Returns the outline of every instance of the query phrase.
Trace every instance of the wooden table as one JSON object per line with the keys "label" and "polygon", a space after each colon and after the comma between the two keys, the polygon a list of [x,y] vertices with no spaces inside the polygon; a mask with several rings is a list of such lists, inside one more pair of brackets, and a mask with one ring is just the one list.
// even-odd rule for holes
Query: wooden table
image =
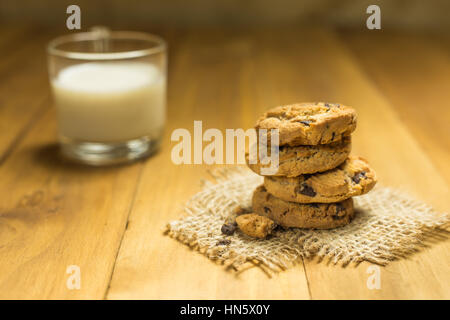
{"label": "wooden table", "polygon": [[[31,26],[17,27],[1,26],[0,34],[0,298],[73,299],[168,299],[172,298],[231,299],[387,299],[450,298],[450,241],[439,241],[406,258],[381,268],[381,289],[370,290],[366,287],[368,262],[344,268],[307,259],[296,267],[270,278],[259,269],[253,268],[236,275],[161,233],[166,223],[179,217],[182,204],[200,188],[199,179],[206,177],[206,165],[175,166],[170,159],[171,148],[170,133],[177,128],[193,129],[193,120],[203,120],[203,128],[250,128],[260,113],[272,106],[294,102],[323,100],[344,103],[355,107],[359,115],[358,127],[354,135],[354,153],[367,157],[378,172],[381,184],[404,188],[440,210],[449,211],[450,155],[450,37],[390,33],[386,31],[345,32],[318,28],[240,29],[148,29],[166,37],[170,46],[168,109],[168,125],[161,152],[149,159],[127,166],[103,168],[92,168],[73,165],[57,157],[55,113],[52,107],[46,71],[45,43],[57,33]],[[69,290],[66,285],[68,265],[78,265],[81,271],[81,290]]]}

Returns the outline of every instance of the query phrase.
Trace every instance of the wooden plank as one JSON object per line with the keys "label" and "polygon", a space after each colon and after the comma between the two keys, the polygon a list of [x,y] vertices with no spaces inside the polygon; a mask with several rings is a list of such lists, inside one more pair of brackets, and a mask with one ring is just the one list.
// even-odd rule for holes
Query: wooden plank
{"label": "wooden plank", "polygon": [[450,183],[450,136],[448,128],[450,121],[450,51],[442,46],[449,42],[448,37],[438,36],[430,38],[424,35],[416,34],[405,34],[362,32],[360,33],[341,33],[342,38],[349,47],[361,66],[368,74],[385,97],[389,99],[398,115],[399,119],[404,122],[424,151],[428,154],[443,177]]}
{"label": "wooden plank", "polygon": [[2,52],[2,58],[0,61],[0,76],[2,80],[0,84],[0,112],[0,164],[12,150],[14,146],[23,136],[34,120],[46,109],[50,106],[45,46],[50,36],[37,30],[26,30],[6,29],[8,32],[3,39],[7,39],[5,43],[0,45]]}
{"label": "wooden plank", "polygon": [[[24,139],[0,168],[0,193],[2,197],[0,204],[0,299],[102,299],[107,289],[119,245],[125,228],[142,163],[122,167],[90,168],[70,164],[57,158],[55,143],[56,129],[54,111],[47,111],[43,116],[30,130]],[[81,273],[81,290],[69,290],[66,284],[69,276],[66,272],[69,265],[79,266]]]}
{"label": "wooden plank", "polygon": [[[248,52],[237,65],[241,71],[236,75],[226,58],[212,58],[211,51],[201,61],[194,63],[200,52],[196,45],[206,43],[210,37],[198,37],[198,42],[188,40],[185,50],[191,53],[178,53],[172,75],[172,89],[176,96],[171,96],[170,105],[182,108],[183,120],[171,111],[170,120],[191,129],[192,119],[207,119],[209,123],[218,123],[226,104],[228,114],[242,114],[244,125],[250,126],[260,111],[271,106],[296,101],[337,101],[355,106],[359,114],[359,125],[354,137],[354,152],[368,158],[379,174],[381,184],[402,187],[439,208],[448,210],[448,186],[413,137],[399,120],[391,105],[352,60],[351,56],[333,34],[322,30],[299,31],[282,33],[266,31],[251,35],[240,44]],[[162,236],[158,232],[166,222],[176,217],[176,208],[181,202],[172,199],[185,199],[196,191],[192,186],[201,174],[201,168],[175,167],[170,164],[169,149],[166,145],[165,151],[147,163],[136,202],[117,262],[108,298],[266,298],[287,299],[308,297],[302,266],[281,274],[270,280],[258,276],[256,269],[246,272],[235,279],[200,256]],[[382,270],[382,290],[369,290],[366,285],[368,263],[363,263],[357,268],[343,268],[309,261],[305,262],[311,296],[315,299],[330,298],[449,298],[449,242],[436,245],[406,260],[395,262]],[[235,36],[214,37],[218,47],[225,48]],[[234,79],[239,79],[239,100],[230,100],[228,92],[236,92]],[[185,73],[193,76],[189,87],[181,86]],[[238,123],[226,117],[226,126],[235,127]],[[213,69],[216,79],[210,83],[205,80],[211,76]],[[212,64],[207,58],[220,61],[224,64]],[[225,88],[220,92],[214,83],[218,83]],[[161,172],[166,178],[161,180]]]}
{"label": "wooden plank", "polygon": [[[308,261],[296,267],[269,279],[257,268],[235,275],[161,233],[165,223],[178,217],[180,205],[199,189],[198,180],[205,175],[206,166],[174,166],[170,159],[170,134],[174,128],[192,128],[194,120],[204,120],[204,128],[249,128],[262,111],[274,105],[299,101],[322,100],[337,101],[355,106],[359,114],[359,125],[354,137],[354,152],[367,157],[377,171],[383,184],[402,187],[442,210],[448,210],[448,180],[439,167],[442,147],[434,139],[432,148],[426,148],[418,137],[423,129],[413,124],[417,115],[407,120],[396,109],[406,97],[392,93],[399,80],[389,73],[363,73],[349,50],[332,33],[322,30],[200,31],[180,32],[170,43],[169,122],[162,151],[146,162],[134,203],[135,192],[143,164],[97,169],[70,165],[55,158],[55,121],[53,111],[48,111],[48,90],[43,59],[29,59],[45,53],[37,53],[48,34],[27,44],[13,57],[12,49],[5,60],[0,61],[0,75],[9,81],[0,82],[0,121],[7,118],[2,127],[15,132],[5,139],[8,134],[1,130],[0,145],[13,144],[0,169],[0,298],[103,298],[110,283],[107,298],[272,298],[276,299],[325,298],[450,298],[449,242],[438,243],[407,259],[395,262],[381,269],[382,290],[369,290],[366,285],[368,264],[344,268]],[[437,85],[439,80],[448,82],[445,59],[438,50],[418,48],[419,56],[436,59],[426,64],[432,70],[424,80]],[[68,290],[66,268],[70,265],[80,265],[82,276],[82,290]],[[445,130],[447,123],[435,118],[442,113],[433,111],[429,117],[437,131]],[[408,71],[414,82],[412,88],[432,90],[432,86],[422,83],[414,72]],[[374,81],[388,81],[386,87],[374,86]],[[35,116],[22,120],[30,115],[29,110],[35,110]],[[445,98],[447,93],[439,91],[439,96]],[[435,133],[425,133],[431,140]],[[126,221],[131,207],[133,211]]]}
{"label": "wooden plank", "polygon": [[32,27],[28,25],[13,26],[7,25],[0,25],[0,47],[2,50],[2,57],[8,56],[8,51],[12,52],[11,44],[25,43],[32,29]]}
{"label": "wooden plank", "polygon": [[[352,60],[350,55],[335,38],[333,34],[320,30],[305,34],[268,32],[258,42],[265,48],[270,48],[256,63],[256,70],[266,70],[264,75],[257,76],[255,86],[260,87],[261,99],[270,100],[266,95],[268,87],[275,87],[279,99],[278,103],[290,103],[294,101],[313,101],[322,100],[346,103],[355,107],[359,115],[359,124],[353,138],[354,149],[353,153],[362,155],[369,159],[379,174],[381,183],[400,187],[435,205],[442,210],[448,210],[448,186],[410,134],[393,111],[392,106],[372,84],[371,79],[361,72]],[[395,262],[382,270],[382,290],[368,290],[366,283],[368,275],[366,271],[369,264],[365,263],[357,268],[342,268],[310,261],[305,262],[312,299],[371,298],[447,298],[450,293],[449,286],[448,267],[450,259],[448,242],[436,245],[429,249],[406,260]]]}
{"label": "wooden plank", "polygon": [[254,99],[255,91],[252,83],[254,75],[249,61],[253,59],[256,47],[245,33],[203,31],[189,33],[189,35],[175,40],[177,49],[171,52],[169,83],[169,124],[162,152],[147,161],[128,228],[121,246],[107,299],[139,298],[162,299],[173,298],[236,299],[272,298],[277,299],[285,297],[304,299],[310,298],[302,264],[270,280],[261,270],[255,268],[236,275],[211,262],[206,258],[163,234],[162,230],[167,222],[179,217],[181,205],[199,189],[198,183],[200,178],[205,177],[206,166],[175,166],[170,159],[171,146],[170,135],[173,129],[183,127],[192,130],[194,120],[203,120],[204,129],[213,127],[221,129],[240,127],[247,128],[252,125],[260,110],[266,107],[265,102]]}
{"label": "wooden plank", "polygon": [[[357,129],[353,137],[354,153],[359,154],[369,159],[379,175],[380,184],[401,187],[442,210],[449,210],[448,198],[449,194],[448,185],[426,154],[400,120],[392,106],[379,89],[373,86],[370,78],[360,70],[347,50],[338,42],[333,34],[326,32],[314,32],[308,42],[308,50],[303,51],[297,58],[308,63],[299,63],[297,68],[287,73],[291,74],[298,70],[309,76],[303,79],[298,76],[295,86],[298,92],[306,92],[304,99],[322,99],[342,102],[356,107],[359,116]],[[336,299],[355,298],[359,299],[388,298],[414,299],[421,298],[449,298],[450,293],[449,286],[450,244],[445,242],[423,251],[404,260],[394,262],[381,270],[382,286],[380,290],[369,290],[366,284],[368,263],[363,263],[358,268],[349,267],[345,269],[309,261],[305,262],[312,299]],[[275,56],[270,60],[279,62],[273,68],[277,70],[286,70],[292,66],[284,56]],[[299,43],[296,51],[300,52],[302,47]],[[308,89],[314,87],[317,92]]]}

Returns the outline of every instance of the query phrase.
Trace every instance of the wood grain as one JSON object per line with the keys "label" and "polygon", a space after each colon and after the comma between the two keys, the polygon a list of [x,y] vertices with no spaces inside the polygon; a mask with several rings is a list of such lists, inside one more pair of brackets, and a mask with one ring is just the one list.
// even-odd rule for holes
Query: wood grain
{"label": "wood grain", "polygon": [[[252,58],[243,63],[241,75],[237,74],[241,88],[241,99],[243,119],[256,119],[258,113],[269,106],[297,101],[315,101],[319,100],[338,101],[355,106],[360,116],[359,128],[355,135],[355,152],[367,157],[378,171],[384,184],[402,187],[443,209],[447,209],[448,186],[435,170],[433,166],[397,117],[390,104],[371,83],[365,74],[360,71],[345,48],[336,39],[335,34],[319,30],[311,30],[303,33],[288,33],[283,36],[275,32],[253,34],[253,38],[247,40],[247,48],[252,54]],[[144,187],[147,183],[155,188],[159,182],[143,174],[144,196],[138,195],[140,206],[133,210],[131,218],[139,220],[127,230],[118,259],[108,298],[133,298],[137,297],[160,298],[182,297],[197,298],[207,297],[216,298],[231,297],[219,291],[238,285],[241,290],[234,292],[233,298],[263,298],[262,292],[255,296],[248,294],[248,284],[240,280],[239,284],[216,276],[217,269],[212,269],[208,263],[199,264],[198,259],[181,253],[166,253],[167,246],[158,247],[161,241],[167,242],[157,233],[151,233],[143,242],[142,233],[151,226],[143,227],[143,217],[151,214],[148,195],[151,187]],[[448,248],[448,243],[416,255],[413,260],[396,262],[382,271],[383,283],[382,290],[370,291],[366,285],[368,264],[363,264],[358,268],[341,268],[309,261],[305,263],[310,292],[313,299],[332,298],[394,298],[447,297],[449,280],[446,264],[435,264],[431,261],[438,256],[449,262]],[[270,290],[270,298],[283,299],[299,297],[293,293],[300,288],[288,280],[282,291],[271,279],[260,278],[259,285]],[[137,257],[150,251],[157,253],[158,267],[148,268],[149,263],[141,263]],[[195,275],[211,274],[215,275],[206,283],[189,280],[191,285],[178,285],[187,279],[196,279]],[[197,68],[212,68],[203,60],[201,65],[191,65],[196,71],[195,76],[199,83],[203,79]],[[179,268],[198,271],[185,277],[170,271]],[[182,180],[190,169],[184,168],[170,179]],[[196,99],[199,108],[204,108],[203,112],[209,112],[200,94]],[[229,100],[227,93],[215,93],[218,101]],[[200,88],[215,92],[214,85],[199,84]],[[160,262],[165,260],[170,261],[171,268],[167,270]],[[163,270],[172,276],[159,278],[159,270]],[[190,47],[207,46],[203,43],[193,43]],[[130,282],[141,285],[138,289],[134,286],[127,286]],[[308,50],[302,50],[302,43],[308,43]],[[290,276],[291,280],[300,278],[294,271],[290,271],[297,276]],[[230,95],[236,90],[228,85]],[[162,223],[169,219],[154,218]],[[229,111],[233,112],[233,104],[229,104]],[[221,110],[219,102],[215,115]],[[254,275],[245,275],[246,281]],[[187,191],[183,198],[193,193]],[[207,115],[208,122],[214,115]],[[218,69],[220,76],[225,70]],[[150,171],[148,162],[145,172]],[[230,83],[223,79],[219,83]],[[135,249],[143,247],[139,253]],[[220,41],[217,35],[213,38]]]}
{"label": "wood grain", "polygon": [[[448,92],[450,56],[436,39],[426,39],[411,35],[381,35],[367,38],[364,34],[338,34],[330,30],[305,28],[244,30],[202,29],[165,30],[163,34],[169,41],[169,67],[168,122],[162,150],[152,158],[128,166],[91,168],[71,164],[57,157],[55,113],[52,109],[47,82],[44,45],[52,33],[27,29],[0,29],[0,48],[4,48],[5,58],[0,61],[0,111],[0,211],[0,298],[74,299],[166,299],[170,298],[237,299],[367,299],[450,298],[450,253],[448,241],[433,243],[416,254],[381,268],[381,290],[369,290],[366,284],[368,263],[344,268],[308,259],[295,267],[270,278],[257,267],[235,274],[161,233],[166,223],[179,217],[183,203],[200,189],[199,180],[207,177],[207,165],[174,165],[170,159],[171,146],[170,135],[175,128],[193,129],[193,120],[202,120],[204,129],[249,128],[263,111],[273,106],[298,101],[333,101],[355,106],[359,116],[357,129],[353,137],[354,153],[366,157],[377,171],[381,184],[403,188],[440,210],[449,211],[448,124]],[[66,268],[70,265],[80,265],[82,276],[82,290],[68,290]],[[412,54],[406,58],[399,51],[403,46]],[[411,81],[403,81],[402,73]],[[422,64],[413,68],[418,60]]]}
{"label": "wood grain", "polygon": [[[314,66],[317,74],[328,73],[332,75],[332,82],[326,82],[334,96],[328,98],[333,101],[340,101],[356,107],[358,114],[358,126],[353,139],[354,153],[360,154],[369,159],[379,175],[379,179],[382,184],[396,186],[406,190],[442,210],[449,210],[448,198],[449,194],[448,185],[399,119],[392,106],[378,90],[372,86],[366,75],[358,69],[345,48],[336,39],[333,35],[320,32],[308,42],[311,47],[317,42],[323,50],[310,50],[315,53],[307,56],[303,59]],[[369,290],[366,285],[368,263],[361,264],[358,268],[336,268],[310,261],[305,262],[312,299],[343,299],[356,298],[360,299],[387,298],[405,299],[432,298],[449,298],[450,284],[448,263],[437,264],[432,262],[439,257],[443,261],[450,261],[448,242],[429,250],[425,250],[407,259],[395,262],[381,269],[382,286],[380,290]],[[332,56],[324,54],[326,52],[333,52]],[[308,81],[314,81],[313,75]]]}
{"label": "wood grain", "polygon": [[[117,252],[126,224],[140,170],[141,164],[136,164],[126,167],[95,169],[73,165],[59,159],[55,142],[55,117],[53,112],[47,111],[43,116],[29,131],[26,138],[17,147],[0,168],[0,193],[2,197],[0,205],[0,299],[101,299],[106,292]],[[66,272],[69,265],[78,265],[81,271],[81,290],[69,290],[65,284],[69,276]]]}
{"label": "wood grain", "polygon": [[392,33],[382,34],[365,32],[349,34],[342,33],[342,38],[351,50],[358,63],[369,76],[380,91],[390,101],[398,115],[399,119],[406,125],[422,148],[432,160],[442,176],[450,183],[450,134],[448,128],[450,121],[450,45],[447,50],[442,44],[450,43],[446,38],[440,43],[423,35],[405,35]]}
{"label": "wood grain", "polygon": [[46,62],[45,44],[50,38],[49,34],[39,32],[39,30],[32,30],[28,27],[24,27],[19,29],[2,29],[5,34],[0,43],[0,50],[2,50],[2,58],[0,61],[0,76],[3,80],[0,84],[0,116],[0,163],[4,160],[15,144],[17,144],[31,124],[44,110],[49,108],[49,98],[48,81],[45,60]]}
{"label": "wood grain", "polygon": [[[111,299],[138,298],[163,299],[195,298],[202,299],[221,299],[240,298],[245,299],[268,298],[281,298],[287,295],[297,299],[305,299],[309,298],[305,274],[301,265],[280,275],[277,279],[270,279],[261,270],[254,268],[238,275],[228,272],[191,250],[162,234],[162,230],[167,222],[178,217],[181,212],[181,205],[199,189],[199,179],[205,176],[205,166],[175,166],[170,159],[171,144],[169,136],[165,136],[166,143],[161,153],[147,162],[144,170],[128,228],[120,250],[107,298]],[[254,120],[257,110],[252,111],[249,118],[236,116],[240,111],[239,97],[243,95],[246,102],[252,104],[251,93],[240,89],[240,71],[249,57],[250,47],[244,35],[232,35],[221,32],[212,32],[206,36],[195,36],[184,38],[185,43],[172,54],[170,79],[169,87],[176,88],[176,94],[169,94],[169,117],[174,127],[169,125],[168,133],[179,126],[192,130],[194,120],[202,120],[205,128],[215,127],[220,129],[249,126]],[[248,110],[259,109],[250,104],[243,108]],[[186,86],[185,75],[189,75],[193,78]],[[215,81],[211,81],[211,69],[215,74]]]}

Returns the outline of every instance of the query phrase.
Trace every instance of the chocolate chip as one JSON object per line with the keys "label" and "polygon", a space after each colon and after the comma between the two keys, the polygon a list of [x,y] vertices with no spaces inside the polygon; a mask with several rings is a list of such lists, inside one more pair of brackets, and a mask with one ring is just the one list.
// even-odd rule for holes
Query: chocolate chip
{"label": "chocolate chip", "polygon": [[231,244],[231,240],[221,240],[217,242],[216,245],[216,246],[227,245]]}
{"label": "chocolate chip", "polygon": [[344,218],[345,216],[345,208],[342,204],[338,203],[336,205],[336,214],[334,215],[332,215],[332,219],[335,220],[339,220]]}
{"label": "chocolate chip", "polygon": [[313,188],[305,183],[302,183],[300,186],[296,187],[295,192],[298,193],[311,197],[313,197],[317,194],[316,193]]}
{"label": "chocolate chip", "polygon": [[336,205],[336,212],[337,214],[345,210],[344,206],[342,204],[338,203]]}
{"label": "chocolate chip", "polygon": [[309,127],[311,122],[312,121],[306,120],[304,121],[300,121],[300,123],[304,124],[304,125]]}
{"label": "chocolate chip", "polygon": [[264,212],[267,213],[271,213],[271,209],[267,207],[264,207]]}
{"label": "chocolate chip", "polygon": [[290,211],[288,210],[287,210],[283,212],[282,215],[284,216]]}
{"label": "chocolate chip", "polygon": [[356,173],[352,178],[353,182],[357,184],[359,184],[361,178],[365,178],[366,176],[366,174],[363,170],[362,172]]}
{"label": "chocolate chip", "polygon": [[273,231],[276,232],[281,231],[285,231],[289,229],[278,224],[274,227]]}
{"label": "chocolate chip", "polygon": [[335,132],[332,132],[332,136],[331,141],[333,141],[335,137]]}
{"label": "chocolate chip", "polygon": [[237,225],[236,223],[227,223],[229,224],[225,224],[221,227],[221,231],[222,233],[227,235],[231,235],[235,232]]}

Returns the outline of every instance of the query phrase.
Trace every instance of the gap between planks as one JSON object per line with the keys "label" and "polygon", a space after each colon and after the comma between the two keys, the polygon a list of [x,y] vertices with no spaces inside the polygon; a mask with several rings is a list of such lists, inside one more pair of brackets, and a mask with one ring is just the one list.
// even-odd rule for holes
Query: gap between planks
{"label": "gap between planks", "polygon": [[121,249],[125,234],[129,226],[130,218],[136,199],[143,173],[143,170],[145,166],[145,162],[141,162],[135,186],[130,204],[126,221],[117,249],[112,266],[112,270],[111,270],[107,286],[105,292],[103,296],[103,300],[107,300],[108,293],[109,293],[111,282],[113,278],[117,260]]}

